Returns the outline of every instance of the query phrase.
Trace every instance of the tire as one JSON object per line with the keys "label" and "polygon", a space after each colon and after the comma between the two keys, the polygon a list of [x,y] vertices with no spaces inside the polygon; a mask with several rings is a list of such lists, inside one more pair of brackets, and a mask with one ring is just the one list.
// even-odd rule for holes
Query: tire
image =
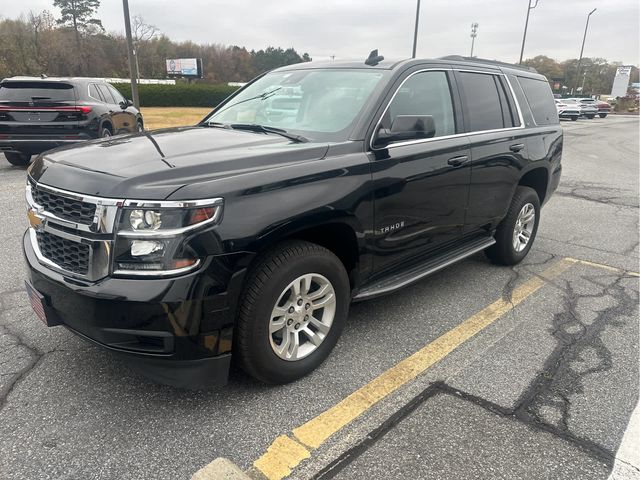
{"label": "tire", "polygon": [[586,117],[589,119],[594,119],[595,117],[595,115],[587,115]]}
{"label": "tire", "polygon": [[599,115],[600,118],[605,118],[607,117],[607,113],[602,113],[600,114]]}
{"label": "tire", "polygon": [[[290,241],[280,245],[263,255],[249,273],[239,305],[234,348],[242,367],[248,374],[265,383],[280,384],[294,381],[310,373],[326,359],[337,342],[346,321],[350,300],[350,286],[348,276],[343,264],[333,253],[321,246],[303,241]],[[311,297],[328,284],[333,290],[333,304],[330,292],[312,300],[303,295],[303,302],[298,304],[291,285],[303,276],[314,278],[306,288]],[[315,334],[317,344],[306,334],[307,330]],[[299,338],[300,348],[294,349],[294,338]],[[323,302],[326,306],[313,309],[311,301],[319,305]],[[305,291],[305,283],[299,284],[301,292]],[[313,312],[307,321],[304,316],[309,311]],[[297,357],[284,358],[295,352]],[[322,323],[322,331],[316,327]]]}
{"label": "tire", "polygon": [[142,132],[144,131],[144,127],[142,121],[140,120],[139,119],[136,123],[136,132]]}
{"label": "tire", "polygon": [[100,138],[107,139],[105,138],[110,138],[113,134],[112,129],[108,126],[102,126],[100,132]]}
{"label": "tire", "polygon": [[31,159],[31,155],[26,153],[18,152],[4,152],[6,158],[9,163],[15,166],[25,166],[29,165]]}
{"label": "tire", "polygon": [[[502,265],[514,265],[519,263],[525,258],[534,242],[538,227],[540,218],[540,201],[536,191],[529,187],[522,186],[518,186],[513,198],[507,214],[498,227],[495,236],[496,243],[484,251],[489,259],[494,263]],[[529,238],[524,247],[520,250],[516,249],[515,244],[515,232],[521,211],[523,214],[526,206],[533,206],[533,226],[528,223],[522,227],[518,227],[523,231],[528,231]],[[520,241],[518,247],[519,249],[522,245]]]}
{"label": "tire", "polygon": [[571,121],[577,121],[578,119],[578,117],[576,116],[572,116],[571,119]]}

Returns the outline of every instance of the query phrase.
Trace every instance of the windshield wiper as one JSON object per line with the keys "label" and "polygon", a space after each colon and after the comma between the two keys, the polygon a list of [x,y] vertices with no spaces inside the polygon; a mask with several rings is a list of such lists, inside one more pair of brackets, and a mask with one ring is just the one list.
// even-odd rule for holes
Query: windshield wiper
{"label": "windshield wiper", "polygon": [[266,126],[258,124],[250,124],[236,123],[234,124],[229,124],[229,128],[240,130],[244,130],[257,132],[264,133],[270,133],[277,134],[294,141],[300,143],[305,143],[309,142],[309,139],[303,136],[287,132],[286,130],[278,128]]}
{"label": "windshield wiper", "polygon": [[229,105],[218,111],[214,111],[214,115],[224,112],[228,109],[240,104],[257,99],[264,100],[275,94],[275,93],[284,87],[278,87],[267,92],[263,92],[262,94],[239,101],[235,103]]}

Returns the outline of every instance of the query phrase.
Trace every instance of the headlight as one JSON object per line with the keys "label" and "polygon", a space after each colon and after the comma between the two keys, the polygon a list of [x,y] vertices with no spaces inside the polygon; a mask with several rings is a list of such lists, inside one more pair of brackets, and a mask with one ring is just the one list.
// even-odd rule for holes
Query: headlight
{"label": "headlight", "polygon": [[200,259],[186,241],[192,231],[220,221],[222,213],[222,199],[213,199],[183,202],[161,202],[127,201],[121,213],[117,233],[117,239],[113,256],[114,262],[113,270],[115,275],[171,275],[185,272],[197,267],[200,263]]}

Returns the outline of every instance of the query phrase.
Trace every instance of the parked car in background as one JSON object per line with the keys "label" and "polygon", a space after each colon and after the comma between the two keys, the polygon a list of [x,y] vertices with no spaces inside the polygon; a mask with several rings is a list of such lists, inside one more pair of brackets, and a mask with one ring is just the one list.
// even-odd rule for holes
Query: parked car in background
{"label": "parked car in background", "polygon": [[580,111],[581,116],[583,116],[589,119],[593,119],[598,114],[598,110],[594,100],[589,98],[568,98],[562,100],[562,102],[571,105],[577,105]]}
{"label": "parked car in background", "polygon": [[609,103],[602,101],[596,101],[596,106],[598,110],[598,114],[600,118],[606,118],[607,115],[612,112],[612,107]]}
{"label": "parked car in background", "polygon": [[565,103],[563,100],[555,99],[556,108],[558,113],[559,118],[564,119],[569,119],[576,122],[581,115],[580,108],[577,104],[571,103]]}
{"label": "parked car in background", "polygon": [[144,125],[141,113],[111,85],[100,79],[86,78],[12,77],[0,81],[0,150],[11,164],[19,166],[28,165],[32,156],[55,147],[91,139],[109,137],[116,134],[140,131]]}

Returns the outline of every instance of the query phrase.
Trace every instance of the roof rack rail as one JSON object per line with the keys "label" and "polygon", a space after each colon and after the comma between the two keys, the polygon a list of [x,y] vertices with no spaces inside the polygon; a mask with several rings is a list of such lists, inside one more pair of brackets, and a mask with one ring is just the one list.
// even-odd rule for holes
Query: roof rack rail
{"label": "roof rack rail", "polygon": [[449,56],[440,57],[441,60],[448,60],[459,61],[472,62],[485,63],[490,64],[523,70],[529,71],[534,73],[538,73],[534,67],[525,66],[503,62],[495,60],[492,60],[475,57],[467,57],[459,55],[447,55]]}

